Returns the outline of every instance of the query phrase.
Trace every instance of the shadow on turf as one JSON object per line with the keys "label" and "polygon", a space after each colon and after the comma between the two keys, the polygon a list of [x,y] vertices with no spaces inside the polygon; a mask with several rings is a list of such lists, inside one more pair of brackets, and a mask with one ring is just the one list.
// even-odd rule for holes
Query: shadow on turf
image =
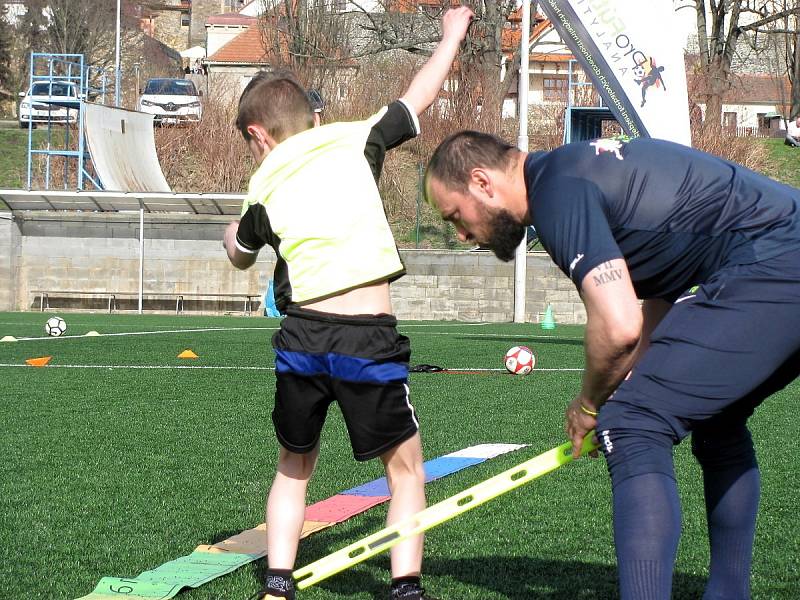
{"label": "shadow on turf", "polygon": [[[562,561],[531,558],[493,556],[482,558],[446,559],[426,558],[424,562],[424,574],[427,578],[425,584],[432,595],[441,600],[478,600],[488,596],[513,600],[594,600],[598,598],[611,599],[618,598],[616,571],[614,567],[578,561]],[[356,593],[371,592],[373,597],[379,599],[388,597],[388,579],[379,581],[369,573],[352,570],[320,584],[327,590],[345,597]],[[701,598],[706,579],[696,576],[676,572],[673,585],[673,600],[684,600]],[[460,591],[458,597],[450,596],[443,590],[439,590],[435,580],[439,577],[456,580],[468,589]]]}
{"label": "shadow on turf", "polygon": [[[477,341],[495,341],[516,344],[520,342],[520,335],[473,335],[466,334],[453,337],[458,340]],[[564,338],[554,337],[550,339],[546,337],[535,337],[535,344],[538,346],[550,344],[583,346],[584,339]]]}
{"label": "shadow on turf", "polygon": [[[477,559],[447,559],[425,558],[424,565],[425,584],[432,595],[441,600],[479,600],[487,595],[512,600],[593,600],[600,598],[611,600],[618,598],[615,568],[605,565],[600,565],[578,561],[551,561],[529,558],[495,556]],[[388,564],[386,579],[377,580],[372,574],[356,569],[336,576],[318,585],[323,588],[342,597],[368,592],[376,599],[388,598]],[[675,573],[672,600],[685,600],[701,598],[706,579],[681,573]],[[437,588],[435,577],[443,577],[458,581],[467,587],[456,598]],[[258,569],[259,582],[263,579],[265,567]]]}
{"label": "shadow on turf", "polygon": [[[616,567],[574,560],[546,560],[530,557],[487,556],[475,558],[447,558],[425,557],[423,567],[425,583],[433,597],[443,600],[480,600],[488,596],[510,600],[593,600],[600,598],[611,600],[618,597]],[[369,569],[362,564],[322,582],[318,586],[334,594],[345,597],[366,592],[376,599],[388,598],[389,568],[388,554],[384,553],[368,561]],[[381,519],[368,519],[375,522],[340,535],[329,530],[325,540],[306,539],[300,546],[299,564],[306,564],[308,556],[320,556],[349,542],[363,530],[368,533],[381,524]],[[672,600],[696,599],[702,597],[706,579],[699,576],[676,572],[673,582]],[[254,590],[263,581],[266,573],[266,560],[258,560],[252,568],[255,579]],[[450,595],[444,590],[449,585],[444,581],[438,586],[436,580],[440,578],[459,582],[462,589],[458,597]],[[382,575],[374,576],[375,566],[380,569]]]}

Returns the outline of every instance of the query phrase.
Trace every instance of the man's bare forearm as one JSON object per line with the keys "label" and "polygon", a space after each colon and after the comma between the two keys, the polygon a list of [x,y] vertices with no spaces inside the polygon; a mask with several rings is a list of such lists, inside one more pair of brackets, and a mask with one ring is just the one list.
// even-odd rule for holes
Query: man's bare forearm
{"label": "man's bare forearm", "polygon": [[587,323],[585,337],[585,366],[580,397],[590,410],[595,410],[601,406],[624,379],[634,363],[637,347],[642,333],[642,314],[632,286],[627,268],[623,260],[616,259],[599,265],[586,275],[583,281],[582,295],[587,309]]}

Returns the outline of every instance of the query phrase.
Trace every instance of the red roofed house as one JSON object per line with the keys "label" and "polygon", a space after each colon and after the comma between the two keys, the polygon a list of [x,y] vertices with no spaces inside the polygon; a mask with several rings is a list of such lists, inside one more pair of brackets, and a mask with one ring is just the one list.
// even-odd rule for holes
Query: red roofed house
{"label": "red roofed house", "polygon": [[[791,85],[787,77],[779,78],[773,75],[733,74],[730,81],[731,87],[723,96],[722,113],[722,124],[725,129],[738,135],[782,136],[786,126],[781,117],[788,116],[790,111]],[[705,112],[705,104],[703,96],[703,78],[688,72],[687,79],[689,94],[693,101]]]}
{"label": "red roofed house", "polygon": [[[252,0],[237,12],[213,15],[206,19],[207,56],[206,63],[208,71],[209,85],[217,94],[226,94],[238,97],[246,85],[259,70],[268,69],[277,62],[286,65],[287,51],[287,41],[284,37],[277,38],[277,44],[265,42],[265,37],[271,32],[274,36],[276,29],[265,32],[259,23],[265,3],[263,0]],[[339,72],[355,72],[358,65],[350,60],[334,66]],[[332,54],[339,50],[333,49]]]}
{"label": "red roofed house", "polygon": [[[265,49],[258,18],[265,4],[264,0],[251,0],[237,12],[209,16],[206,20],[207,60],[210,82],[215,89],[222,89],[238,94],[258,70],[270,67],[270,55],[275,52],[274,48]],[[531,50],[529,57],[529,106],[556,108],[567,103],[569,91],[569,72],[573,70],[573,82],[587,84],[573,89],[571,101],[574,105],[597,105],[599,100],[582,69],[549,21],[541,14],[532,15]],[[723,107],[723,124],[741,134],[764,133],[764,129],[784,127],[774,116],[789,112],[784,105],[790,96],[788,82],[784,81],[782,90],[775,78],[765,75],[742,75],[733,77],[733,88],[725,95]],[[501,36],[504,57],[502,77],[521,41],[521,8],[509,15]],[[404,13],[441,11],[441,0],[393,0],[389,8]],[[512,117],[517,114],[517,81],[512,84],[503,107],[503,116]],[[693,103],[705,110],[698,83],[701,79],[689,74],[689,88]],[[375,0],[368,0],[359,5],[360,9],[375,10],[383,9]],[[343,10],[350,9],[348,0],[336,0],[336,6]],[[357,70],[357,63],[347,62],[341,68]]]}
{"label": "red roofed house", "polygon": [[[215,89],[238,94],[258,70],[270,67],[273,48],[265,48],[262,32],[257,19],[264,9],[263,0],[254,0],[244,5],[238,12],[213,15],[206,18],[207,62],[210,86]],[[545,18],[537,14],[532,21],[531,44],[535,50],[530,57],[530,85],[529,104],[563,104],[566,100],[569,62],[573,57]],[[520,42],[521,9],[510,14],[502,35],[502,44],[507,63],[512,57]],[[388,7],[404,13],[441,11],[441,0],[397,0]],[[504,105],[504,115],[509,116],[516,114],[517,83],[515,83]],[[348,61],[341,68],[355,71],[358,64]],[[348,9],[348,0],[339,0],[342,10]],[[358,10],[369,10],[368,2],[361,2]],[[374,0],[372,9],[377,10],[384,8]],[[581,70],[580,78],[585,81]]]}
{"label": "red roofed house", "polygon": [[[571,52],[561,39],[549,20],[540,14],[532,15],[532,26],[530,37],[529,69],[528,74],[529,84],[528,101],[530,106],[556,106],[566,104],[568,100],[570,63],[574,58]],[[510,15],[507,26],[502,33],[503,49],[506,59],[504,67],[508,65],[521,44],[521,11],[517,10]],[[503,113],[507,118],[517,114],[518,84],[516,80],[510,89],[509,94],[504,103]],[[573,94],[572,103],[578,105],[597,104],[598,100],[597,96],[591,92],[591,86],[580,86],[582,91]],[[573,82],[587,83],[588,79],[577,62],[572,62]]]}

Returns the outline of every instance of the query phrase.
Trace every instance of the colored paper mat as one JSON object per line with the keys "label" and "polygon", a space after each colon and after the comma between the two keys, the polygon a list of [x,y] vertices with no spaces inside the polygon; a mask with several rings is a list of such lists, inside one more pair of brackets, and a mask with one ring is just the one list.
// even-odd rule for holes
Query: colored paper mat
{"label": "colored paper mat", "polygon": [[[103,577],[93,591],[77,600],[120,600],[123,596],[127,600],[166,600],[173,597],[184,587],[197,587],[266,555],[266,523],[210,545],[200,545],[189,555],[181,557],[144,572],[133,578]],[[387,480],[383,477],[328,498],[307,507],[301,538],[341,522],[389,500]],[[453,453],[425,462],[426,483],[500,455],[517,450],[526,446],[511,444],[485,444]]]}

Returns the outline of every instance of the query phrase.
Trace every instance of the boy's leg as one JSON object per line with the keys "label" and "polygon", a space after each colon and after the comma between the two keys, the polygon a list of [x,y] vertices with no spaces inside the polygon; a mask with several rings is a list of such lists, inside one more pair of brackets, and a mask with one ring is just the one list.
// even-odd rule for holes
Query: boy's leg
{"label": "boy's leg", "polygon": [[316,355],[308,352],[305,347],[314,336],[305,319],[290,314],[283,321],[280,329],[273,337],[273,346],[276,352],[276,392],[272,419],[280,446],[278,465],[266,506],[268,569],[265,584],[260,597],[294,599],[294,587],[291,575],[296,556],[305,515],[305,504],[307,485],[315,466],[319,450],[319,438],[332,397],[329,388],[329,383]]}
{"label": "boy's leg", "polygon": [[293,569],[294,563],[305,517],[305,505],[307,485],[316,465],[319,449],[318,444],[311,452],[303,454],[295,453],[281,447],[277,471],[267,499],[266,511],[268,559],[269,569]]}
{"label": "boy's leg", "polygon": [[[416,433],[412,437],[380,456],[385,467],[388,484],[392,495],[387,516],[387,526],[400,521],[424,509],[426,505],[424,486],[425,482],[420,435]],[[410,576],[420,576],[421,569],[424,535],[419,535],[397,544],[391,551],[391,570],[393,579]]]}
{"label": "boy's leg", "polygon": [[[330,357],[333,392],[341,408],[349,434],[355,458],[360,461],[380,457],[383,461],[392,498],[387,519],[391,525],[425,508],[424,483],[425,479],[418,422],[415,411],[409,400],[408,367],[410,352],[408,339],[397,332],[395,318],[387,315],[367,317],[337,317],[339,329]],[[421,535],[397,545],[390,553],[393,579],[390,597],[394,600],[426,600],[420,582],[423,539]]]}
{"label": "boy's leg", "polygon": [[268,568],[263,588],[255,597],[260,600],[288,599],[294,600],[295,596],[292,572],[305,516],[305,504],[307,485],[315,467],[319,448],[318,444],[311,452],[301,454],[292,452],[281,446],[276,475],[268,496],[266,510],[268,560]]}

